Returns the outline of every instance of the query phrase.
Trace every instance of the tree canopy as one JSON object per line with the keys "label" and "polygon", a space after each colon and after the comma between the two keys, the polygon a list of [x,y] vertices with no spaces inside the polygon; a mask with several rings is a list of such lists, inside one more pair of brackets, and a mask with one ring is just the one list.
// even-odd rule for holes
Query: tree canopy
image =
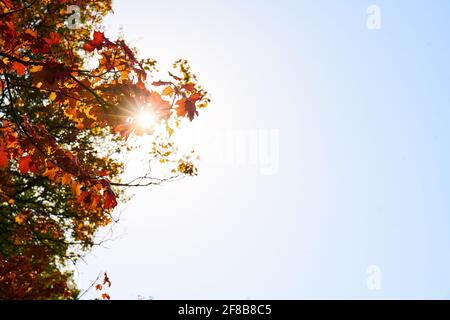
{"label": "tree canopy", "polygon": [[[0,267],[0,299],[64,299],[77,298],[80,293],[73,280],[73,271],[67,267],[69,262],[74,262],[96,245],[95,235],[97,231],[113,222],[113,210],[123,198],[121,190],[126,187],[156,184],[185,175],[195,175],[197,171],[191,159],[178,153],[171,137],[183,121],[193,121],[198,115],[198,110],[207,106],[209,102],[207,94],[198,83],[186,60],[176,61],[165,79],[160,79],[155,60],[139,58],[136,51],[128,46],[123,36],[113,40],[105,35],[102,18],[112,11],[111,0],[27,0],[0,0]],[[129,139],[144,134],[155,136],[149,149],[151,160],[168,168],[168,174],[156,178],[149,172],[131,181],[121,181],[124,165],[120,156],[130,151]],[[139,125],[139,114],[151,115],[156,121],[153,127]],[[79,10],[79,25],[74,29],[70,22],[74,17],[70,5],[76,5]]]}

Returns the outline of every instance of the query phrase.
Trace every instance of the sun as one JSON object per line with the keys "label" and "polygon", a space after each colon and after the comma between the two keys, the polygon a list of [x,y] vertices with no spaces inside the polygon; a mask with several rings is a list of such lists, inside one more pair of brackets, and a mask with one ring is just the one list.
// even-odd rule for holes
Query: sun
{"label": "sun", "polygon": [[139,113],[136,120],[137,120],[137,124],[143,129],[147,129],[151,127],[155,124],[155,119],[153,114],[147,111],[143,111]]}

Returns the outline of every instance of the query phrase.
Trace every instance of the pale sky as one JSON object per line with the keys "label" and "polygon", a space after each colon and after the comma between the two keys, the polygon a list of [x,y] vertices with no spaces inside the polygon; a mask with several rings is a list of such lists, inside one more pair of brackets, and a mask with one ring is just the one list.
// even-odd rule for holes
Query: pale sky
{"label": "pale sky", "polygon": [[[108,244],[109,249],[97,248],[79,267],[79,286],[86,287],[100,271],[107,271],[113,283],[110,292],[112,299],[136,299],[140,296],[167,299],[437,298],[450,298],[450,168],[450,87],[449,1],[380,1],[351,0],[345,1],[318,0],[312,1],[201,0],[129,1],[121,0],[114,3],[115,15],[108,18],[106,34],[114,35],[122,25],[125,35],[143,56],[158,59],[163,70],[180,57],[188,59],[200,81],[211,94],[212,102],[183,134],[188,145],[193,147],[202,158],[198,177],[157,187],[136,190],[136,196],[127,204],[116,232],[121,237]],[[381,29],[369,30],[367,9],[372,4],[380,8]],[[367,286],[367,268],[376,265],[379,283],[375,290]]]}

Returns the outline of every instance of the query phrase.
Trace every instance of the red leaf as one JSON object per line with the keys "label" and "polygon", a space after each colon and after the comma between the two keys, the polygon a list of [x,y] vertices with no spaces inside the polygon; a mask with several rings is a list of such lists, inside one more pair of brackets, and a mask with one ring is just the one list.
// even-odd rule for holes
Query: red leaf
{"label": "red leaf", "polygon": [[95,286],[96,290],[101,291],[102,289],[102,285],[100,284],[98,284]]}
{"label": "red leaf", "polygon": [[3,149],[5,148],[0,148],[0,169],[3,169],[7,167],[8,165],[8,153]]}
{"label": "red leaf", "polygon": [[22,158],[18,160],[19,166],[19,170],[22,175],[24,175],[28,173],[30,171],[34,173],[36,172],[36,168],[30,156],[29,155],[27,156]]}
{"label": "red leaf", "polygon": [[110,296],[106,293],[103,293],[102,295],[102,299],[105,300],[110,300]]}
{"label": "red leaf", "polygon": [[104,193],[105,199],[104,208],[107,209],[111,209],[117,206],[116,196],[115,195],[113,191],[108,186],[108,188]]}
{"label": "red leaf", "polygon": [[189,97],[189,100],[193,102],[194,103],[195,103],[203,98],[203,94],[202,94],[198,92],[193,94]]}
{"label": "red leaf", "polygon": [[16,71],[17,75],[22,76],[24,75],[26,71],[26,66],[21,63],[14,61],[12,64],[12,70]]}
{"label": "red leaf", "polygon": [[103,32],[95,31],[94,30],[93,39],[94,40],[87,41],[84,45],[83,47],[86,51],[91,52],[96,49],[100,50],[103,46],[106,40],[106,39]]}
{"label": "red leaf", "polygon": [[59,44],[60,40],[60,37],[58,33],[54,32],[50,32],[49,37],[47,38],[42,39],[50,46],[54,44],[55,45]]}
{"label": "red leaf", "polygon": [[94,30],[92,43],[98,45],[102,43],[106,39],[103,32],[95,31]]}
{"label": "red leaf", "polygon": [[120,44],[127,55],[131,60],[132,62],[136,62],[137,61],[133,52],[125,43],[126,42],[123,41],[122,40]]}
{"label": "red leaf", "polygon": [[86,51],[91,52],[95,50],[95,47],[90,44],[90,42],[86,42],[83,46],[83,49]]}
{"label": "red leaf", "polygon": [[176,102],[176,103],[178,106],[177,111],[177,115],[183,117],[186,115],[185,103],[185,99],[181,99]]}
{"label": "red leaf", "polygon": [[8,9],[12,8],[13,6],[13,5],[12,1],[8,0],[2,0],[2,1]]}
{"label": "red leaf", "polygon": [[152,83],[152,85],[157,86],[161,86],[165,85],[164,86],[172,84],[170,83],[172,82],[162,81],[156,81]]}
{"label": "red leaf", "polygon": [[195,90],[195,84],[189,83],[188,83],[184,85],[183,84],[182,88],[187,91],[191,92]]}

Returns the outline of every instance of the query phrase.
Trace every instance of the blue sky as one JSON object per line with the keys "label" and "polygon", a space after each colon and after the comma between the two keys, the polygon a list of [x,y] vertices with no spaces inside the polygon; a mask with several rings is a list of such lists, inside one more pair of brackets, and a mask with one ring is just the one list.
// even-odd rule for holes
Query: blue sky
{"label": "blue sky", "polygon": [[[197,133],[197,139],[187,139],[202,157],[200,176],[159,187],[137,190],[134,198],[128,203],[116,232],[121,237],[107,245],[109,249],[98,248],[79,267],[79,284],[86,287],[100,270],[107,270],[113,282],[110,293],[115,299],[136,299],[138,295],[160,299],[204,299],[401,298],[450,298],[450,169],[450,89],[449,1],[336,1],[326,0],[304,1],[205,1],[117,1],[114,5],[115,14],[107,19],[107,34],[113,35],[122,26],[125,35],[143,56],[158,59],[161,70],[180,57],[188,59],[200,80],[210,92],[213,102],[185,133],[188,138]],[[277,170],[269,175],[261,174],[261,168],[249,161],[225,161],[217,154],[226,155],[234,151],[219,141],[229,133],[268,132],[278,132],[277,145],[269,151],[276,154]],[[381,30],[369,30],[366,25],[368,5],[378,5],[381,11]],[[368,290],[366,269],[372,265],[379,267],[381,283],[379,290]]]}

